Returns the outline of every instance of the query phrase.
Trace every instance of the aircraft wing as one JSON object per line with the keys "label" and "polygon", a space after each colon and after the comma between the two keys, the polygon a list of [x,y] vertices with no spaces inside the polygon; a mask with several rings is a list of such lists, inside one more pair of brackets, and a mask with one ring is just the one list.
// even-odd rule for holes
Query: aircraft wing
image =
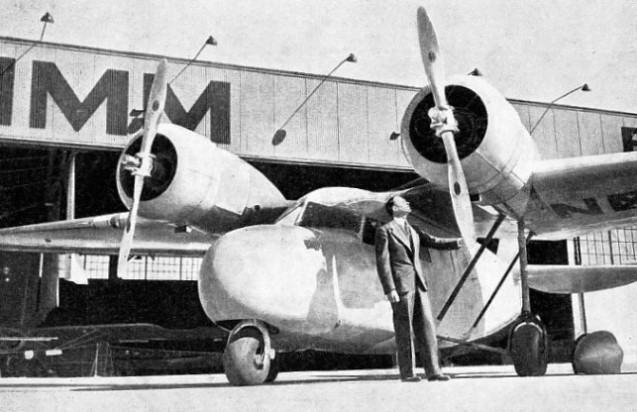
{"label": "aircraft wing", "polygon": [[[309,201],[313,201],[322,204],[347,209],[355,213],[361,214],[381,223],[385,223],[391,219],[385,208],[385,203],[393,196],[400,195],[410,202],[412,210],[409,221],[427,233],[436,237],[455,238],[460,237],[453,210],[450,196],[447,190],[430,183],[426,183],[404,190],[385,192],[372,192],[355,188],[335,187],[319,189],[309,194],[305,198]],[[498,213],[492,208],[473,204],[473,210],[475,221],[475,231],[477,236],[485,237],[498,217]],[[517,236],[517,227],[515,221],[507,218],[500,227],[497,236]]]}
{"label": "aircraft wing", "polygon": [[[24,252],[104,254],[118,255],[123,229],[127,220],[128,213],[121,213],[87,218],[38,224],[4,229],[0,229],[0,250]],[[139,218],[131,254],[138,255],[186,256],[204,256],[216,236],[199,232],[195,230],[185,233],[176,233],[175,226],[159,221]]]}
{"label": "aircraft wing", "polygon": [[637,152],[630,152],[573,158],[539,161],[534,169],[529,206],[525,217],[528,225],[540,238],[559,239],[571,237],[587,232],[609,229],[637,224]]}
{"label": "aircraft wing", "polygon": [[598,266],[577,266],[555,265],[528,265],[529,280],[529,284],[531,288],[544,292],[553,293],[566,293],[564,294],[590,292],[627,285],[637,281],[637,266],[633,265],[617,266],[608,265]]}
{"label": "aircraft wing", "polygon": [[[460,237],[460,232],[457,226],[452,204],[451,196],[447,190],[428,183],[407,190],[401,195],[410,202],[412,212],[409,221],[425,230],[428,234],[438,237],[451,237],[456,238]],[[495,209],[476,204],[472,204],[473,209],[475,233],[477,237],[486,237],[499,215]],[[503,222],[498,230],[496,237],[517,237],[517,223],[508,217]]]}

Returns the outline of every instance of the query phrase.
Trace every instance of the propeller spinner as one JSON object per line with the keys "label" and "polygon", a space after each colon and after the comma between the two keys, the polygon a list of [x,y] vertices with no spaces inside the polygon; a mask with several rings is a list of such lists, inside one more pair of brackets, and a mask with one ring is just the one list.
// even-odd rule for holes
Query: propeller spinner
{"label": "propeller spinner", "polygon": [[118,275],[123,276],[127,270],[127,266],[135,230],[139,206],[145,178],[150,177],[153,166],[153,157],[151,153],[151,149],[164,108],[167,90],[167,59],[162,59],[158,65],[150,92],[144,117],[144,125],[142,141],[140,151],[133,157],[127,155],[125,169],[130,170],[134,178],[134,187],[133,200],[120,246],[118,265]]}
{"label": "propeller spinner", "polygon": [[436,135],[443,139],[448,162],[448,174],[449,186],[454,212],[459,230],[466,245],[471,245],[475,243],[474,221],[467,183],[458,154],[454,138],[454,133],[458,132],[457,122],[454,116],[453,109],[448,105],[445,93],[445,75],[443,61],[440,52],[436,34],[432,23],[423,7],[419,7],[417,13],[417,21],[421,54],[425,70],[431,89],[435,103],[435,107],[431,108],[428,114],[431,119],[431,127],[436,131]]}

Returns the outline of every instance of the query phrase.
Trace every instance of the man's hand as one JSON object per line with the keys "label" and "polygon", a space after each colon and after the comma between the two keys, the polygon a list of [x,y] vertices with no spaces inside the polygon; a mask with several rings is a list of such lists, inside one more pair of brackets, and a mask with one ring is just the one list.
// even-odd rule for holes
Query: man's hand
{"label": "man's hand", "polygon": [[386,294],[386,296],[389,302],[394,303],[399,302],[400,299],[398,293],[395,291],[397,290],[393,290]]}

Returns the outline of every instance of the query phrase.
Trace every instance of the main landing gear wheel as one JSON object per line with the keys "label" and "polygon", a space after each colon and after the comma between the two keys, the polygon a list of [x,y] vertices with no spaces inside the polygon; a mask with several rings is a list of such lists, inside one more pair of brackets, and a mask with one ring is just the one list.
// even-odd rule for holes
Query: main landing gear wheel
{"label": "main landing gear wheel", "polygon": [[266,379],[265,382],[269,383],[275,381],[278,375],[280,368],[279,356],[271,359],[270,366],[270,370]]}
{"label": "main landing gear wheel", "polygon": [[523,313],[513,326],[509,338],[509,350],[516,372],[520,376],[541,376],[545,374],[547,369],[549,349],[548,337],[546,329],[539,319],[530,313]]}
{"label": "main landing gear wheel", "polygon": [[273,354],[270,344],[270,337],[266,327],[261,322],[253,321],[245,321],[237,325],[230,334],[223,356],[224,371],[228,380],[231,384],[239,386],[252,385],[257,385],[275,380],[276,374],[269,380],[271,369]]}
{"label": "main landing gear wheel", "polygon": [[621,366],[623,359],[623,351],[618,344],[616,339],[613,334],[607,331],[597,331],[589,334],[585,334],[581,336],[576,340],[572,364],[575,375],[579,373],[586,374],[617,374],[621,373]]}

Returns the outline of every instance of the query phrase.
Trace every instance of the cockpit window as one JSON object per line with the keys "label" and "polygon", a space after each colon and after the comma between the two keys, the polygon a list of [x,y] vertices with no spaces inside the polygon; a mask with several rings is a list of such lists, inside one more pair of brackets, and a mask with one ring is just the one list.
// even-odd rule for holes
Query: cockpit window
{"label": "cockpit window", "polygon": [[277,224],[290,225],[294,225],[302,209],[302,202],[298,202],[293,206],[283,213],[277,220]]}
{"label": "cockpit window", "polygon": [[319,229],[324,228],[339,229],[351,232],[367,244],[374,244],[375,231],[378,226],[378,222],[363,215],[344,208],[333,206],[328,206],[313,202],[308,202],[302,215],[298,222],[298,226],[310,227]]}
{"label": "cockpit window", "polygon": [[327,228],[342,229],[358,233],[361,225],[361,220],[362,216],[348,210],[335,207],[331,207],[309,201],[299,222],[300,226],[319,228]]}

